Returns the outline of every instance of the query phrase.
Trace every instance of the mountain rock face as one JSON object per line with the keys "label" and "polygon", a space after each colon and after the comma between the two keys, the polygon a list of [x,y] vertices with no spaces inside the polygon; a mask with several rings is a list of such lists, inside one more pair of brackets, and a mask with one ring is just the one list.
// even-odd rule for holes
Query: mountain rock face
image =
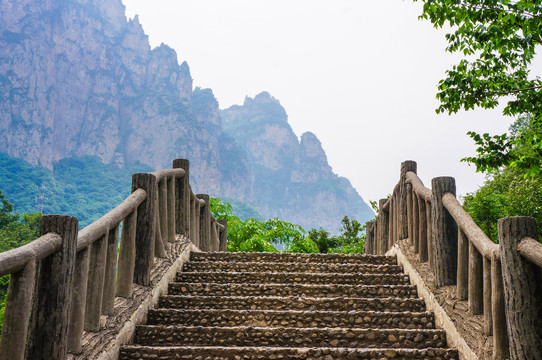
{"label": "mountain rock face", "polygon": [[[221,178],[220,148],[227,149],[236,147],[231,139],[223,134],[219,125],[218,105],[211,92],[192,94],[192,80],[187,63],[178,64],[176,52],[164,44],[152,50],[137,16],[131,20],[126,19],[124,6],[120,0],[21,0],[13,1],[1,0],[0,15],[0,138],[0,151],[24,159],[32,164],[41,164],[51,169],[53,163],[63,158],[97,154],[105,163],[114,163],[120,166],[140,162],[155,168],[169,167],[173,158],[182,157],[190,159],[193,164],[191,174],[197,187],[202,189],[212,189],[213,193],[248,200],[252,191],[246,187],[250,171],[241,158],[236,170],[244,187],[243,191],[238,191],[236,177]],[[197,97],[198,109],[210,110],[196,115],[192,106],[193,97]]]}
{"label": "mountain rock face", "polygon": [[279,102],[266,91],[253,98],[247,98],[242,106],[233,106],[221,112],[224,130],[238,141],[247,153],[249,163],[254,170],[255,178],[254,182],[255,206],[260,212],[269,216],[276,216],[291,222],[299,224],[308,229],[312,227],[323,227],[334,232],[338,230],[342,217],[346,215],[363,220],[372,217],[372,212],[346,178],[340,177],[333,172],[327,161],[327,157],[317,137],[311,132],[303,133],[300,142],[288,123],[286,112]]}
{"label": "mountain rock face", "polygon": [[[281,216],[286,220],[308,224],[310,217],[319,213],[336,227],[341,217],[329,217],[329,212],[359,216],[366,206],[348,182],[332,173],[319,142],[313,134],[304,134],[300,143],[288,124],[285,111],[275,99],[265,93],[247,101],[242,107],[233,107],[221,113],[216,99],[210,89],[194,89],[187,62],[179,64],[176,52],[165,44],[152,49],[137,17],[127,20],[122,0],[0,0],[0,139],[0,151],[34,164],[40,164],[50,169],[61,159],[91,155],[99,157],[104,163],[124,166],[141,163],[156,169],[170,167],[173,158],[188,158],[191,163],[191,181],[194,191],[243,201],[255,205],[264,216]],[[225,117],[228,132],[224,132],[221,117]],[[309,226],[328,226],[318,220]],[[235,119],[251,119],[246,124]]]}

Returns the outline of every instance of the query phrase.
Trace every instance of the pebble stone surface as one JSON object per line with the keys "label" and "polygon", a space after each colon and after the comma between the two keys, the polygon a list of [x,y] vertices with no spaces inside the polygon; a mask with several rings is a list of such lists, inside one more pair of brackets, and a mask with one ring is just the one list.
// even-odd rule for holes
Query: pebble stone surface
{"label": "pebble stone surface", "polygon": [[147,325],[138,325],[133,344],[122,347],[120,360],[173,359],[293,359],[331,360],[336,359],[458,359],[458,351],[447,348],[445,331],[435,328],[433,314],[425,310],[425,306],[394,257],[368,255],[193,252],[191,258],[170,286],[168,295],[160,297],[159,308],[149,311]]}

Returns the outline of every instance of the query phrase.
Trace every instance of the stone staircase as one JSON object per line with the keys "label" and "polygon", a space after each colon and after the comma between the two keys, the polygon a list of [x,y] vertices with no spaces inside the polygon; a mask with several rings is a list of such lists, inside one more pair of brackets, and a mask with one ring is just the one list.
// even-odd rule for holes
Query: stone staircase
{"label": "stone staircase", "polygon": [[159,308],[149,311],[147,324],[137,327],[133,345],[123,346],[120,355],[120,360],[145,359],[390,359],[459,359],[457,351],[446,348],[446,332],[435,328],[433,314],[426,311],[424,301],[417,297],[416,288],[411,285],[394,258],[371,255],[193,252],[176,282],[169,285],[169,294],[160,298]]}

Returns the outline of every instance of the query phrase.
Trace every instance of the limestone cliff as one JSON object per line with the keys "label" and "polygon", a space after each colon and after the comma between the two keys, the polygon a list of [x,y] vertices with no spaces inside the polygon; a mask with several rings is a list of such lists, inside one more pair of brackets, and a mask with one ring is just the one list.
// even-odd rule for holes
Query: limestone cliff
{"label": "limestone cliff", "polygon": [[347,179],[340,177],[333,172],[327,161],[327,157],[317,137],[312,132],[305,132],[299,141],[288,123],[286,111],[270,94],[264,92],[252,98],[247,98],[242,106],[233,106],[221,112],[225,131],[237,140],[247,152],[249,162],[254,170],[255,178],[254,187],[256,208],[262,213],[271,216],[277,216],[288,221],[299,224],[308,229],[312,227],[323,227],[334,232],[338,231],[342,217],[347,214],[363,222],[374,215]]}
{"label": "limestone cliff", "polygon": [[[192,175],[196,190],[247,200],[251,200],[250,171],[241,157],[236,165],[235,171],[222,178],[221,168],[230,167],[228,160],[221,162],[221,151],[232,152],[236,144],[223,133],[219,125],[218,104],[209,90],[203,99],[198,89],[193,96],[190,72],[186,61],[179,65],[176,52],[164,44],[152,50],[137,17],[127,21],[124,6],[120,0],[0,0],[0,138],[0,151],[51,168],[53,163],[63,158],[97,154],[104,162],[122,165],[138,162],[159,168],[171,166],[171,158],[182,157],[190,159],[192,164]],[[193,97],[198,99],[197,109],[192,108]],[[199,111],[210,106],[211,112]]]}

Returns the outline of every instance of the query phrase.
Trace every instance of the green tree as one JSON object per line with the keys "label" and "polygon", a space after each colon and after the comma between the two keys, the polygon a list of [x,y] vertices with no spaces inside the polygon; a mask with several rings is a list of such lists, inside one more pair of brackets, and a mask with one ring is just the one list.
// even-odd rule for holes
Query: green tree
{"label": "green tree", "polygon": [[502,114],[515,117],[522,116],[530,116],[532,125],[515,135],[506,134],[493,136],[487,134],[480,135],[473,132],[468,132],[478,145],[477,156],[465,158],[464,161],[475,164],[478,171],[491,171],[503,166],[512,165],[519,168],[528,177],[540,174],[542,162],[542,134],[541,130],[542,114],[542,80],[537,76],[532,76],[530,70],[536,47],[542,43],[542,7],[538,1],[518,0],[418,0],[424,3],[421,19],[429,20],[437,29],[447,25],[453,30],[445,36],[448,42],[447,51],[453,53],[460,53],[465,57],[445,73],[447,77],[439,82],[437,96],[441,103],[436,112],[455,113],[461,109],[468,110],[477,107],[489,109],[497,107],[501,98],[507,101]]}
{"label": "green tree", "polygon": [[[6,251],[23,245],[35,239],[39,236],[39,226],[42,214],[40,213],[26,213],[21,216],[17,213],[13,212],[14,206],[5,197],[0,189],[0,198],[2,205],[0,212],[0,252]],[[7,290],[9,285],[9,275],[0,277],[0,333],[3,322],[5,305],[5,298],[7,294]]]}

